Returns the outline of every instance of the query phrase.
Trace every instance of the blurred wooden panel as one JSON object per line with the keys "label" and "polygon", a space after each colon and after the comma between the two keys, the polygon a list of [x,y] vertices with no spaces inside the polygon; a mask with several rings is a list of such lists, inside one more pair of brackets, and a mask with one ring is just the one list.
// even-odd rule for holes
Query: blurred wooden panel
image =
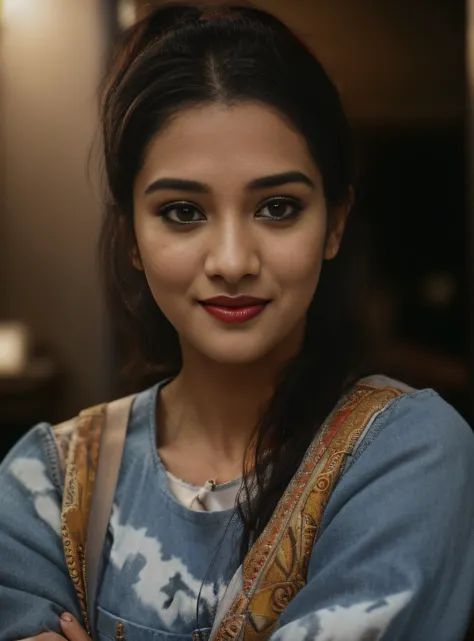
{"label": "blurred wooden panel", "polygon": [[[462,120],[465,109],[464,70],[465,66],[464,5],[460,0],[357,0],[339,0],[330,2],[319,0],[258,0],[253,4],[274,13],[285,20],[313,49],[341,89],[346,106],[353,120],[362,124],[409,125],[448,123]],[[159,0],[136,0],[139,15],[143,15],[154,4],[159,4]],[[220,4],[211,0],[205,4]]]}

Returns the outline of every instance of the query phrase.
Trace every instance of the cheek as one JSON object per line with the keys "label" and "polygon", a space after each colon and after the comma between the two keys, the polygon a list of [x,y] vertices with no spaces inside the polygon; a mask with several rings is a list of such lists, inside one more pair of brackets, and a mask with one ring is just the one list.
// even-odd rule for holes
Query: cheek
{"label": "cheek", "polygon": [[274,244],[271,261],[273,266],[273,271],[281,284],[286,289],[288,294],[299,295],[303,292],[313,294],[318,281],[322,263],[324,250],[324,230],[319,227],[314,229],[307,229],[296,235],[288,243]]}
{"label": "cheek", "polygon": [[137,243],[142,265],[150,288],[157,299],[163,292],[185,289],[192,280],[193,276],[196,272],[198,258],[196,252],[190,251],[186,244],[179,243],[169,238],[167,233],[157,229],[158,225],[145,225],[137,227],[136,233]]}

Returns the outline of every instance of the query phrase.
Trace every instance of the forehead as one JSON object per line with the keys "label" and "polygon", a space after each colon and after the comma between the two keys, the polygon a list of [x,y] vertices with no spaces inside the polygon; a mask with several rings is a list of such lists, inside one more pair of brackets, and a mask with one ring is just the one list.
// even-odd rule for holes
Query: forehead
{"label": "forehead", "polygon": [[141,184],[155,179],[159,175],[194,178],[210,183],[214,180],[248,181],[257,176],[294,170],[301,170],[318,182],[319,172],[311,156],[304,138],[278,113],[269,107],[256,103],[244,103],[236,106],[206,105],[187,109],[178,113],[163,130],[156,135],[149,146],[143,167],[137,179]]}

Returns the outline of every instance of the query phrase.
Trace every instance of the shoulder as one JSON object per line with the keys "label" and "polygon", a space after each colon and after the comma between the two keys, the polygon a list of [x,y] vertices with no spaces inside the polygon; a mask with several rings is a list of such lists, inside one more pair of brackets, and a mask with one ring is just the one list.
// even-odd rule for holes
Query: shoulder
{"label": "shoulder", "polygon": [[8,532],[15,536],[22,531],[26,523],[40,522],[40,530],[52,531],[56,534],[60,535],[60,506],[62,490],[62,474],[51,425],[42,422],[30,430],[12,449],[0,465],[0,484],[2,488],[0,495],[0,538]]}
{"label": "shoulder", "polygon": [[[446,401],[433,389],[416,390],[408,388],[401,389],[402,394],[388,403],[386,407],[376,415],[369,428],[353,454],[353,463],[362,456],[365,451],[375,446],[377,450],[390,446],[392,452],[399,451],[412,452],[414,459],[428,451],[443,457],[447,461],[464,459],[474,465],[474,434],[470,426],[454,407]],[[400,389],[397,381],[393,381],[394,386]]]}
{"label": "shoulder", "polygon": [[61,471],[53,429],[50,424],[43,422],[30,429],[15,445],[0,464],[0,478],[3,483],[12,478],[25,487],[31,486],[40,489],[52,485],[58,489],[61,485]]}
{"label": "shoulder", "polygon": [[[34,474],[40,469],[48,477],[57,489],[62,490],[64,461],[67,456],[68,448],[75,431],[77,416],[54,426],[45,422],[40,423],[30,429],[15,445],[0,464],[0,478],[5,479],[12,476],[16,478],[20,476],[24,479],[25,475]],[[127,440],[134,440],[140,432],[146,432],[154,420],[154,411],[159,384],[135,395],[130,413],[127,435]],[[85,415],[92,413],[97,408],[90,408],[83,411]]]}
{"label": "shoulder", "polygon": [[385,639],[462,639],[470,616],[474,593],[474,436],[469,426],[456,410],[431,389],[414,390],[385,379],[378,381],[376,387],[399,389],[383,408],[375,410],[364,436],[357,445],[327,503],[311,556],[308,571],[308,584],[288,607],[282,617],[282,623],[288,622],[288,633],[277,638],[293,638],[302,629],[309,635],[315,628],[328,638],[351,638],[350,631],[360,638],[377,632]]}
{"label": "shoulder", "polygon": [[325,521],[347,501],[363,497],[374,505],[379,505],[382,513],[390,509],[412,514],[415,519],[417,513],[431,507],[430,518],[435,519],[444,512],[443,521],[447,522],[446,516],[450,513],[453,521],[465,518],[472,512],[470,526],[474,526],[474,510],[464,509],[467,504],[471,505],[474,492],[474,435],[472,429],[457,410],[432,389],[413,390],[407,389],[377,413],[360,441],[347,461],[343,475],[336,487],[325,515]]}

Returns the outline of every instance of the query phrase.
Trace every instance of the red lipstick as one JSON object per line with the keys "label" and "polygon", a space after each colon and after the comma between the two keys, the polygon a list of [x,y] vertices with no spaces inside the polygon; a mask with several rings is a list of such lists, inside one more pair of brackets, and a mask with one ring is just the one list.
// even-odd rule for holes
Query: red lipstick
{"label": "red lipstick", "polygon": [[269,301],[262,299],[249,296],[239,296],[235,297],[221,296],[215,297],[200,301],[200,303],[208,314],[225,323],[243,323],[257,316],[262,312]]}

